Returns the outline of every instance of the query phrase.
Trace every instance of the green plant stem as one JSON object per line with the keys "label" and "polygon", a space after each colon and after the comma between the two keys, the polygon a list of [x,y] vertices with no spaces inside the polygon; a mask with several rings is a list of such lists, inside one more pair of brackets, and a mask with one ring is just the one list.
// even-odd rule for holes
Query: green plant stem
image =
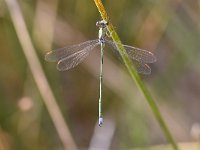
{"label": "green plant stem", "polygon": [[107,27],[111,37],[115,43],[124,62],[131,76],[131,77],[135,82],[137,86],[141,91],[144,95],[149,105],[161,128],[164,133],[166,138],[172,146],[174,150],[178,150],[178,147],[169,130],[156,104],[153,98],[148,90],[141,79],[137,72],[135,68],[133,67],[132,62],[129,58],[123,46],[122,45],[121,41],[114,28],[112,24],[109,20],[109,18],[103,5],[101,1],[102,0],[94,0],[95,3],[101,15],[102,19],[109,22],[108,27]]}

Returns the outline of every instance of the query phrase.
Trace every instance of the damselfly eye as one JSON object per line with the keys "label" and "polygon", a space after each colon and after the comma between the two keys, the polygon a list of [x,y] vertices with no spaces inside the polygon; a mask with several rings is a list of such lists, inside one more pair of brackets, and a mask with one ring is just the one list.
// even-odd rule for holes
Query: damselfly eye
{"label": "damselfly eye", "polygon": [[98,20],[96,23],[96,27],[97,25],[99,28],[100,24]]}

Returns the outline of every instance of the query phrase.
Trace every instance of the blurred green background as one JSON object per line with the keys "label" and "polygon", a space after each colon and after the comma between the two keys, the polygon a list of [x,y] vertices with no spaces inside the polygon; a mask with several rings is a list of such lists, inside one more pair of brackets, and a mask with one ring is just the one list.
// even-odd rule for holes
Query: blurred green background
{"label": "blurred green background", "polygon": [[[123,64],[108,47],[105,51],[103,90],[103,112],[105,119],[105,123],[102,128],[98,127],[99,69],[100,55],[100,51],[97,47],[82,64],[71,70],[63,72],[56,71],[56,63],[45,62],[44,56],[47,51],[65,46],[79,43],[91,39],[96,39],[98,34],[98,29],[95,25],[96,21],[101,20],[93,0],[17,0],[22,12],[32,41],[39,57],[49,83],[55,95],[58,104],[75,142],[79,149],[93,149],[97,148],[118,150],[125,149],[131,149],[137,147],[148,147],[152,145],[163,144],[167,143],[160,128],[142,94],[136,87]],[[148,88],[151,92],[158,105],[169,128],[177,142],[188,142],[200,140],[200,69],[199,65],[200,61],[200,0],[170,0],[166,1],[152,0],[104,0],[103,2],[110,17],[110,20],[114,25],[123,43],[151,51],[157,56],[157,63],[151,64],[152,74],[148,76],[141,75]],[[4,0],[0,0],[0,48],[1,52],[0,57],[0,150],[60,150],[64,149],[48,111],[44,104],[38,88],[36,85],[20,43],[13,24],[8,7]]]}

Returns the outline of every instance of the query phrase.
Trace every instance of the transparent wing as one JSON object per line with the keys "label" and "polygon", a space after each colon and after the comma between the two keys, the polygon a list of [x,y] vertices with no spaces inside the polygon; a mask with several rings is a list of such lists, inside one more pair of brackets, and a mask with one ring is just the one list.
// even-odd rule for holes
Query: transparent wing
{"label": "transparent wing", "polygon": [[49,52],[45,55],[45,60],[48,61],[54,62],[59,61],[64,58],[76,53],[83,50],[83,49],[92,48],[92,46],[97,44],[98,42],[99,44],[99,40],[97,38],[96,40],[92,40],[88,41],[75,45],[70,46],[66,46],[66,47],[54,50],[53,50]]}
{"label": "transparent wing", "polygon": [[139,73],[147,75],[151,74],[151,69],[147,64],[143,64],[143,63],[137,61],[133,61],[133,64],[138,72]]}
{"label": "transparent wing", "polygon": [[[144,64],[147,63],[152,63],[156,61],[156,58],[153,53],[149,52],[149,51],[134,47],[126,45],[123,45],[123,46],[125,49],[127,53],[130,58],[130,59],[135,60]],[[106,40],[106,43],[115,49],[119,53],[116,46],[114,42],[109,40]]]}
{"label": "transparent wing", "polygon": [[65,57],[59,60],[57,64],[57,69],[60,71],[68,70],[73,68],[77,66],[79,64],[89,55],[90,51],[94,49],[94,48],[101,43],[97,42],[95,43],[94,43],[90,45],[89,45],[83,49],[67,56],[68,57]]}

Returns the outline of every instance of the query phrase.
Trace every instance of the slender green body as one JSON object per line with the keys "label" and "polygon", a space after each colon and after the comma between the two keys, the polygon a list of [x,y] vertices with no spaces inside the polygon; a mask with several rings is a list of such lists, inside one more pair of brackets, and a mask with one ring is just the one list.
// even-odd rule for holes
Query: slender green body
{"label": "slender green body", "polygon": [[101,43],[101,52],[100,67],[100,86],[99,101],[99,126],[101,126],[103,122],[102,107],[102,88],[103,74],[103,57],[105,44],[103,43]]}
{"label": "slender green body", "polygon": [[99,125],[100,127],[103,123],[102,107],[102,89],[103,73],[103,56],[104,54],[105,40],[107,30],[106,27],[107,21],[106,23],[103,19],[102,21],[97,22],[97,24],[99,27],[99,40],[101,48],[101,52],[100,65],[100,85],[99,100]]}

